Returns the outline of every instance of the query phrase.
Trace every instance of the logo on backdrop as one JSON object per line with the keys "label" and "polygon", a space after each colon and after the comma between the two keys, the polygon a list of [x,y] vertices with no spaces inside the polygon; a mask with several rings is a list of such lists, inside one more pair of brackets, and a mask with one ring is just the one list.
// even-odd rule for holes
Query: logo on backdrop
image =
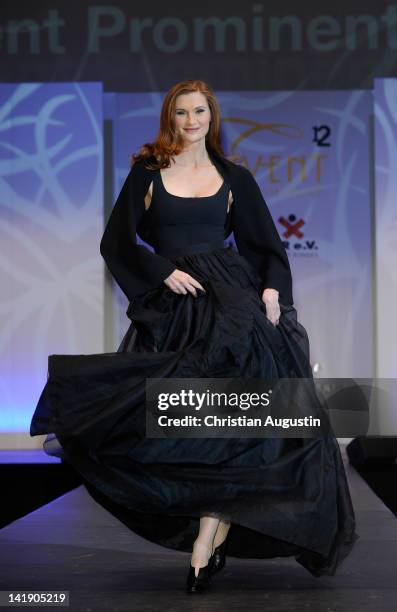
{"label": "logo on backdrop", "polygon": [[304,234],[300,229],[305,223],[303,219],[296,220],[296,215],[290,214],[287,219],[280,217],[279,222],[287,229],[283,233],[284,238],[288,238],[293,235],[299,238],[302,238]]}
{"label": "logo on backdrop", "polygon": [[324,124],[319,126],[313,126],[313,141],[320,147],[327,147],[331,146],[329,139],[331,134],[331,130],[330,126]]}
{"label": "logo on backdrop", "polygon": [[[322,180],[326,163],[329,157],[327,153],[332,145],[331,138],[332,130],[329,124],[323,123],[311,126],[312,137],[309,143],[308,138],[309,131],[295,125],[282,122],[261,122],[256,120],[233,117],[225,117],[222,122],[243,126],[243,130],[230,144],[230,161],[247,166],[255,177],[259,170],[266,169],[267,188],[267,195],[276,194],[282,197],[287,191],[289,198],[294,191],[300,196],[305,191],[314,195],[322,188]],[[239,154],[239,145],[255,134],[259,135],[266,131],[265,137],[268,150],[265,154],[259,151],[253,164],[244,154]],[[299,141],[304,145],[305,141],[308,147],[305,151]],[[273,138],[275,138],[275,148],[272,152]],[[285,143],[280,143],[280,137]],[[315,144],[314,151],[311,143]]]}
{"label": "logo on backdrop", "polygon": [[[322,181],[325,163],[329,157],[325,152],[313,151],[312,147],[308,148],[307,152],[294,150],[294,141],[304,141],[310,131],[292,124],[281,122],[269,122],[263,123],[249,119],[241,119],[235,117],[223,119],[234,124],[242,123],[246,128],[231,144],[232,161],[246,165],[255,176],[260,168],[267,168],[267,179],[266,192],[270,186],[274,194],[278,195],[282,200],[284,193],[289,197],[294,194],[298,197],[309,196],[314,197],[322,188]],[[288,254],[295,257],[319,257],[319,246],[316,239],[306,235],[305,220],[292,213],[286,217],[282,215],[277,219],[282,228],[281,236]],[[250,167],[248,160],[245,156],[238,154],[238,147],[246,139],[261,132],[266,132],[270,135],[280,137],[286,141],[285,149],[276,148],[273,153],[267,137],[270,153],[258,154],[254,165]],[[327,123],[318,123],[311,126],[311,141],[316,147],[323,150],[331,147],[332,127]]]}
{"label": "logo on backdrop", "polygon": [[305,233],[302,230],[305,224],[304,218],[297,218],[295,214],[291,214],[286,218],[282,216],[278,218],[278,222],[283,226],[284,230],[281,234],[284,239],[283,243],[288,253],[294,256],[305,256],[318,257],[318,248],[319,248],[315,239],[305,237]]}

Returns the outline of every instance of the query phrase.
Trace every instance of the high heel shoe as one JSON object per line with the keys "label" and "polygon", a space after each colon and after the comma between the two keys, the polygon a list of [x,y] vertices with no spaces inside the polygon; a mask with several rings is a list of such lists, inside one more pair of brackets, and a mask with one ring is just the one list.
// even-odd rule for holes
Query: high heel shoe
{"label": "high heel shoe", "polygon": [[210,576],[211,576],[223,569],[225,565],[226,561],[226,555],[227,537],[223,542],[214,549],[214,551],[209,560],[209,572]]}
{"label": "high heel shoe", "polygon": [[209,566],[208,564],[205,566],[200,568],[197,577],[195,574],[195,569],[191,564],[190,566],[188,575],[187,579],[186,590],[189,593],[200,593],[204,591],[209,589],[211,585],[209,570]]}
{"label": "high heel shoe", "polygon": [[187,579],[186,589],[188,593],[199,593],[209,589],[211,585],[211,581],[209,571],[209,567],[210,549],[205,546],[196,540],[194,546],[201,546],[206,550],[207,556],[208,561],[206,566],[200,567],[197,576],[195,574],[195,568],[190,564],[189,571]]}

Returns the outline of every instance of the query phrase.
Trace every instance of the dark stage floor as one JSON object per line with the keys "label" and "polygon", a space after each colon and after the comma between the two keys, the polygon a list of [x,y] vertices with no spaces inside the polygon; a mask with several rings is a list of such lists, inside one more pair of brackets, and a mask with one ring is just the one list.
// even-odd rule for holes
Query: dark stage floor
{"label": "dark stage floor", "polygon": [[355,612],[397,610],[397,519],[348,463],[343,452],[357,518],[357,531],[361,537],[351,555],[344,561],[335,577],[314,578],[293,559],[251,560],[227,559],[227,566],[214,580],[211,592],[199,595],[186,595],[184,589],[190,556],[153,545],[134,534],[94,502],[82,486],[9,525],[0,531],[0,590],[70,590],[70,610],[101,611],[183,611],[187,610],[204,611],[242,610]]}

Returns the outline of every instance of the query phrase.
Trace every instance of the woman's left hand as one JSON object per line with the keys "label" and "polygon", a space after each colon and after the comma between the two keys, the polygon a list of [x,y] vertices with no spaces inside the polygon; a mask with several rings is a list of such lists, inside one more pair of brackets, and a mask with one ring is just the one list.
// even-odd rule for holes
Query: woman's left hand
{"label": "woman's left hand", "polygon": [[281,312],[278,297],[280,293],[276,290],[271,288],[265,288],[262,295],[262,300],[266,307],[266,315],[273,325],[278,325]]}

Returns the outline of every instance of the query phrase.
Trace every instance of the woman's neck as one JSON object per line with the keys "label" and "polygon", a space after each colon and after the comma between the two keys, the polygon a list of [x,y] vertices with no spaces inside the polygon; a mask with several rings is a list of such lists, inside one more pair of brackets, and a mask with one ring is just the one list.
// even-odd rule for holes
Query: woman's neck
{"label": "woman's neck", "polygon": [[208,153],[206,148],[191,147],[188,149],[183,151],[174,157],[174,164],[185,167],[199,167],[209,165],[211,161]]}

